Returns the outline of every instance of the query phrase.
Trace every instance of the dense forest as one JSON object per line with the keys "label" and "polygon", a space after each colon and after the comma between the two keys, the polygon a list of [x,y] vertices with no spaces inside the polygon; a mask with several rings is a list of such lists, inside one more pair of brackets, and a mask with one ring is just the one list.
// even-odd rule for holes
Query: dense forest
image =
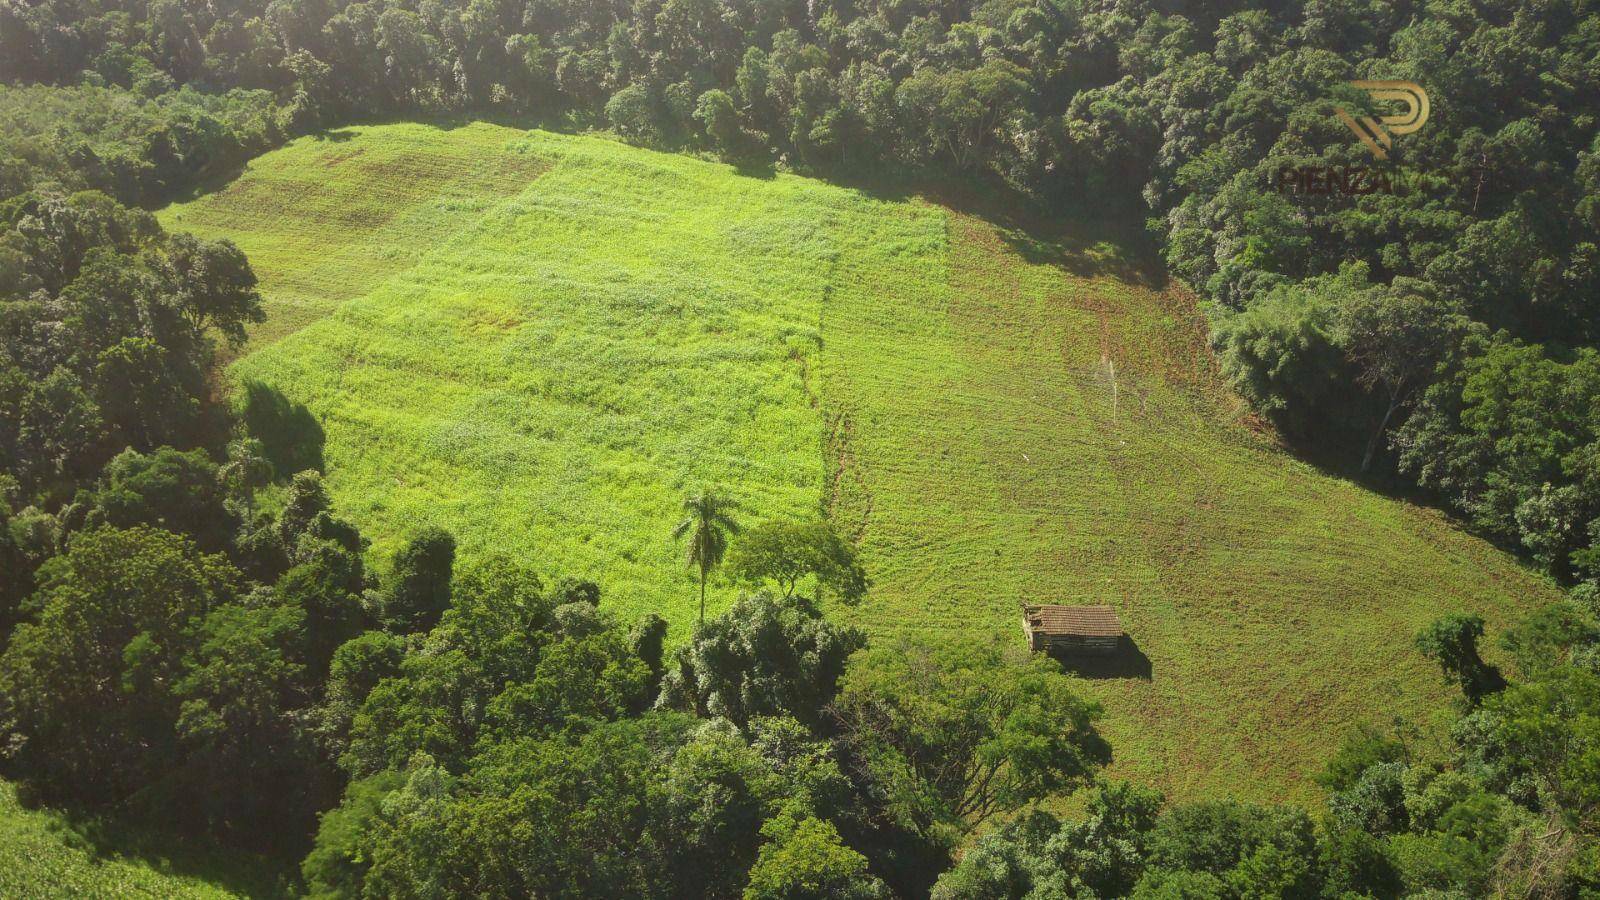
{"label": "dense forest", "polygon": [[[1600,119],[1600,9],[1585,2],[1182,4],[989,0],[983,3],[471,0],[230,2],[47,0],[0,5],[0,662],[0,769],[35,801],[182,830],[303,861],[303,888],[314,896],[1189,897],[1591,896],[1600,884]],[[266,384],[219,398],[214,366],[263,314],[250,264],[232,244],[164,233],[147,211],[293,136],[362,118],[468,114],[605,129],[637,143],[830,175],[963,179],[1010,190],[1042,208],[1144,218],[1171,272],[1203,296],[1224,374],[1286,440],[1378,481],[1424,492],[1572,587],[1572,595],[1502,638],[1516,672],[1503,673],[1480,657],[1481,620],[1449,616],[1415,638],[1462,695],[1449,739],[1429,741],[1400,724],[1356,732],[1326,770],[1327,812],[1222,802],[1180,805],[1098,774],[1114,752],[1094,730],[1097,711],[1048,660],[1006,669],[998,648],[881,646],[822,617],[817,593],[853,598],[868,589],[846,546],[822,524],[786,523],[728,538],[749,597],[668,647],[664,621],[615,622],[595,586],[505,558],[458,565],[449,533],[421,530],[381,573],[368,570],[362,536],[329,507],[316,419]],[[1376,166],[1331,110],[1364,101],[1341,84],[1357,77],[1415,79],[1431,94],[1433,118],[1391,151],[1402,191],[1310,196],[1275,189],[1282,168]],[[1091,797],[1081,814],[1043,812],[1038,801],[1083,787]]]}

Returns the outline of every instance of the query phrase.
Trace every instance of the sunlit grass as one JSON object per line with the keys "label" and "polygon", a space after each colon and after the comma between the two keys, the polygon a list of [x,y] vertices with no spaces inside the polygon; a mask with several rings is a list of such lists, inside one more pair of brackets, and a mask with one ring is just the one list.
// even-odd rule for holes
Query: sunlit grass
{"label": "sunlit grass", "polygon": [[1000,632],[1022,645],[1019,602],[1109,603],[1117,607],[1137,650],[1113,669],[1149,676],[1084,680],[1085,690],[1104,702],[1118,772],[1158,784],[1178,798],[1229,794],[1263,800],[1315,798],[1309,781],[1353,721],[1435,723],[1449,707],[1438,672],[1412,648],[1415,631],[1445,610],[1478,610],[1497,626],[1555,595],[1548,583],[1432,512],[1379,496],[1294,460],[1247,426],[1245,410],[1218,382],[1193,304],[1177,291],[1156,291],[1108,274],[1092,254],[1021,254],[1028,241],[967,216],[949,215],[925,266],[866,267],[841,280],[826,313],[823,391],[837,427],[835,518],[859,533],[878,586],[872,602],[849,616],[871,628],[911,629],[935,642]]}
{"label": "sunlit grass", "polygon": [[[415,248],[415,256],[329,316],[237,362],[234,374],[263,378],[310,405],[327,431],[330,485],[339,507],[372,537],[380,560],[425,522],[454,530],[467,557],[500,550],[524,557],[553,573],[593,578],[605,587],[608,604],[629,619],[650,610],[669,617],[680,640],[698,601],[680,548],[669,536],[684,496],[705,486],[724,488],[736,498],[746,521],[817,514],[823,471],[820,418],[808,398],[804,371],[819,345],[817,316],[835,254],[833,221],[869,215],[880,204],[798,178],[755,181],[686,158],[642,152],[599,140],[532,135],[505,146],[498,153],[522,171],[543,171],[528,187],[472,201],[478,213],[446,238]],[[261,235],[297,217],[276,200],[258,220],[258,198],[278,195],[254,186],[250,176],[202,203],[210,220],[243,219],[236,239],[254,258],[258,240],[274,248],[305,239]],[[283,166],[270,157],[258,166],[280,180],[299,170],[313,186],[347,173],[358,182],[328,190],[358,197],[365,169]],[[338,145],[343,155],[388,142],[393,129],[379,127]],[[453,155],[457,132],[434,131],[442,155]],[[713,589],[712,613],[735,598],[731,587]],[[327,150],[303,141],[282,152],[300,157]],[[165,215],[178,228],[195,216],[186,209]],[[267,269],[266,290],[277,304],[278,278]],[[352,244],[372,247],[377,239],[355,235]],[[408,139],[422,126],[403,126]]]}
{"label": "sunlit grass", "polygon": [[[1545,582],[1432,512],[1381,497],[1295,461],[1245,425],[1243,408],[1217,381],[1190,301],[1132,280],[1122,252],[1099,235],[1043,243],[927,202],[880,198],[798,177],[749,178],[729,167],[587,139],[475,126],[450,130],[410,125],[355,129],[338,143],[307,139],[261,159],[231,188],[162,214],[168,226],[234,237],[258,264],[275,318],[233,374],[264,378],[312,408],[327,429],[330,482],[338,508],[373,538],[380,561],[426,522],[453,529],[466,557],[509,551],[552,573],[595,578],[624,619],[657,611],[682,641],[696,612],[694,584],[669,534],[685,494],[719,484],[742,503],[744,521],[826,512],[860,544],[876,586],[865,605],[833,612],[878,633],[909,632],[937,642],[1003,634],[1021,649],[1020,601],[1107,602],[1118,606],[1151,676],[1083,681],[1104,704],[1119,771],[1187,797],[1233,793],[1261,799],[1314,797],[1307,781],[1353,722],[1404,716],[1431,723],[1447,708],[1448,691],[1410,645],[1414,630],[1445,610],[1480,610],[1496,627],[1555,593]],[[413,177],[398,189],[371,162],[401,156]],[[399,189],[394,216],[344,206]],[[712,615],[735,599],[733,586],[713,584]]]}

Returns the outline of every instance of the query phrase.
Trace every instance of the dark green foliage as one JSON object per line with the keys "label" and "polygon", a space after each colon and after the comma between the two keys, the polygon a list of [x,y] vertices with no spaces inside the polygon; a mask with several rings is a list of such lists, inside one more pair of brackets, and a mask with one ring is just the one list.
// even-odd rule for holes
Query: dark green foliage
{"label": "dark green foliage", "polygon": [[917,816],[933,827],[969,831],[991,816],[1085,784],[1110,758],[1110,747],[1093,728],[1100,707],[1078,697],[1056,662],[1039,656],[1022,665],[1003,665],[997,648],[961,644],[934,649],[905,643],[897,647],[868,650],[852,661],[838,701],[842,725],[863,762],[891,793],[919,797]]}
{"label": "dark green foliage", "polygon": [[296,652],[307,637],[307,616],[295,606],[264,603],[257,605],[225,605],[212,612],[201,625],[183,677],[173,687],[181,705],[174,729],[180,746],[182,763],[169,805],[191,809],[192,825],[204,825],[207,831],[249,843],[298,847],[314,813],[329,801],[330,774],[320,764],[310,734],[293,713],[315,697],[314,683]]}
{"label": "dark green foliage", "polygon": [[383,895],[415,893],[421,885],[436,881],[456,885],[454,896],[554,896],[559,895],[660,896],[662,882],[671,875],[659,865],[659,834],[647,839],[661,790],[658,754],[681,742],[688,723],[680,719],[651,717],[601,726],[575,739],[525,740],[501,744],[487,751],[457,788],[439,769],[411,764],[407,786],[389,797],[371,836],[373,866],[366,879],[367,890]]}
{"label": "dark green foliage", "polygon": [[1494,750],[1505,755],[1508,763],[1529,772],[1569,824],[1588,831],[1592,826],[1590,817],[1600,806],[1600,759],[1592,750],[1600,736],[1600,675],[1586,668],[1562,667],[1539,679],[1515,685],[1488,701]]}
{"label": "dark green foliage", "polygon": [[[337,714],[315,715],[333,650],[364,627],[362,541],[351,527],[330,517],[318,482],[306,480],[290,491],[289,526],[235,533],[233,509],[252,510],[261,479],[225,475],[201,452],[163,448],[147,453],[126,449],[58,518],[31,507],[6,515],[6,536],[39,585],[0,660],[0,717],[7,730],[8,764],[33,795],[94,810],[159,819],[166,829],[197,832],[256,849],[299,853],[315,814],[337,798],[338,784],[322,745],[319,720],[338,724]],[[275,583],[252,588],[223,552]],[[279,532],[289,533],[296,551],[291,569]]]}
{"label": "dark green foliage", "polygon": [[327,674],[335,651],[364,630],[368,617],[359,597],[364,583],[360,558],[340,549],[331,549],[289,569],[274,584],[274,600],[285,607],[295,609],[303,618],[301,637],[295,643],[295,660],[303,666],[310,681],[319,686]]}
{"label": "dark green foliage", "polygon": [[871,900],[889,896],[885,886],[868,872],[867,859],[844,844],[834,826],[826,820],[810,817],[798,820],[775,819],[761,830],[768,840],[750,874],[749,884],[743,895],[747,900]]}
{"label": "dark green foliage", "polygon": [[825,707],[832,701],[849,656],[866,643],[860,630],[830,624],[815,607],[802,600],[781,601],[763,593],[741,599],[731,610],[699,629],[691,644],[678,650],[663,682],[661,703],[671,708],[726,718],[742,726],[757,716],[788,715],[814,728],[824,721]]}
{"label": "dark green foliage", "polygon": [[225,507],[216,465],[199,450],[180,452],[165,446],[147,455],[128,449],[107,463],[97,487],[79,494],[77,501],[86,524],[126,528],[142,524],[188,535],[207,551],[214,552],[224,549],[232,531],[231,517]]}
{"label": "dark green foliage", "polygon": [[[1392,842],[1395,859],[1407,887],[1413,890],[1446,890],[1454,888],[1475,896],[1488,893],[1511,828],[1506,803],[1497,797],[1479,790],[1450,805],[1431,830],[1398,835]],[[1559,874],[1554,880],[1559,883],[1563,878]]]}
{"label": "dark green foliage", "polygon": [[1319,874],[1316,870],[1316,837],[1312,822],[1303,811],[1287,807],[1261,807],[1224,801],[1178,806],[1161,819],[1149,834],[1148,871],[1133,894],[1137,896],[1159,896],[1150,886],[1163,880],[1165,873],[1211,875],[1234,896],[1315,896]]}
{"label": "dark green foliage", "polygon": [[8,634],[20,613],[24,598],[34,590],[32,571],[37,565],[31,564],[12,532],[12,514],[7,504],[0,504],[0,635]]}
{"label": "dark green foliage", "polygon": [[963,856],[960,862],[940,875],[930,895],[937,900],[966,900],[971,897],[986,900],[1005,900],[1028,897],[1042,884],[1067,881],[1065,875],[1054,871],[1055,861],[1045,854],[1045,846],[1062,824],[1055,817],[1043,812],[1035,812],[1008,823],[979,839]]}
{"label": "dark green foliage", "polygon": [[661,680],[665,672],[664,646],[669,624],[661,617],[653,613],[642,616],[629,633],[629,642],[633,653],[644,663],[649,674],[648,700],[653,703],[659,690]]}
{"label": "dark green foliage", "polygon": [[321,814],[313,848],[302,863],[301,870],[311,897],[326,900],[359,896],[362,882],[370,865],[362,850],[367,831],[381,814],[384,799],[405,784],[404,774],[397,771],[386,771],[372,777],[351,782],[346,789],[342,804]]}
{"label": "dark green foliage", "polygon": [[605,115],[620,136],[641,144],[655,145],[663,142],[667,129],[663,121],[663,112],[644,86],[635,84],[624,87],[611,97],[605,105]]}
{"label": "dark green foliage", "polygon": [[1319,420],[1344,413],[1341,388],[1353,384],[1353,374],[1344,362],[1338,344],[1336,302],[1328,285],[1314,283],[1282,286],[1271,291],[1250,307],[1217,320],[1213,338],[1224,374],[1236,390],[1257,409],[1270,416],[1280,429],[1292,437],[1303,439],[1317,433]]}
{"label": "dark green foliage", "polygon": [[403,639],[382,631],[368,631],[340,645],[334,654],[330,666],[327,692],[330,698],[336,698],[360,704],[382,680],[398,675],[405,651]]}
{"label": "dark green foliage", "polygon": [[[225,172],[283,139],[275,121],[273,93],[263,90],[207,93],[191,89],[156,94],[130,91],[131,79],[121,74],[105,80],[118,87],[94,86],[88,77],[78,86],[53,88],[0,86],[0,197],[10,197],[46,183],[60,184],[65,191],[96,190],[131,206],[155,206],[192,186],[198,180]],[[31,68],[0,78],[12,84],[36,80],[43,69]],[[112,65],[131,56],[120,48],[107,48],[101,62]],[[18,58],[0,50],[0,71]],[[20,34],[0,24],[7,38]],[[144,59],[135,60],[147,72],[152,66]]]}
{"label": "dark green foliage", "polygon": [[648,688],[649,672],[644,662],[634,655],[620,630],[603,622],[596,628],[574,634],[563,629],[557,639],[544,646],[528,680],[507,686],[486,706],[485,724],[493,734],[506,736],[544,733],[586,720],[610,720],[641,707]]}
{"label": "dark green foliage", "polygon": [[[502,561],[465,570],[453,588],[456,601],[416,649],[404,653],[392,639],[370,633],[339,648],[328,690],[331,698],[367,695],[352,725],[344,764],[357,776],[341,809],[326,816],[305,871],[316,896],[411,893],[424,884],[446,884],[448,896],[519,895],[739,896],[759,868],[765,883],[817,885],[824,894],[839,885],[860,885],[877,897],[882,886],[865,871],[865,857],[845,846],[836,822],[862,813],[827,743],[791,719],[750,718],[739,729],[725,719],[702,723],[671,712],[641,712],[664,629],[647,620],[631,639],[594,604],[583,600],[556,604],[555,590],[543,595],[538,580]],[[805,822],[798,834],[773,822]]]}
{"label": "dark green foliage", "polygon": [[1538,610],[1501,635],[1500,645],[1511,654],[1518,672],[1525,677],[1536,677],[1550,670],[1572,664],[1592,666],[1595,660],[1595,650],[1600,641],[1600,625],[1590,610],[1573,601],[1562,601]]}
{"label": "dark green foliage", "polygon": [[[527,686],[537,681],[546,647],[558,641],[552,609],[537,576],[502,559],[492,559],[464,569],[452,590],[454,601],[437,628],[425,637],[427,653],[406,653],[393,677],[375,681],[354,719],[343,765],[359,778],[404,764],[420,751],[454,769],[467,757],[492,707],[506,722],[540,718],[547,724],[565,722],[567,707],[547,679],[533,696]],[[586,693],[572,697],[575,703],[594,703],[628,691],[616,682],[643,685],[644,667],[627,650],[620,636],[601,635],[566,639],[577,644],[555,658],[580,670],[584,662],[597,663],[603,675],[616,674],[617,679],[587,682],[573,687]],[[606,659],[617,662],[618,668],[607,674]],[[377,660],[388,660],[393,650],[383,649]],[[499,695],[515,687],[516,691],[502,701]],[[584,643],[584,637],[597,637],[594,643]],[[546,672],[559,664],[553,659]]]}
{"label": "dark green foliage", "polygon": [[1424,484],[1445,492],[1485,532],[1522,545],[1559,574],[1582,574],[1584,548],[1592,546],[1600,511],[1600,353],[1589,350],[1568,354],[1498,336],[1467,341],[1463,360],[1450,377],[1432,386],[1398,438],[1402,464]]}
{"label": "dark green foliage", "polygon": [[202,333],[214,328],[232,345],[239,345],[245,340],[245,325],[266,320],[256,288],[257,280],[243,253],[229,241],[203,242],[187,234],[178,234],[171,237],[166,248],[165,271],[174,286],[177,299],[196,331]]}
{"label": "dark green foliage", "polygon": [[591,581],[567,577],[561,579],[551,590],[550,595],[552,604],[557,606],[577,602],[586,603],[592,606],[599,606],[600,592],[598,585]]}
{"label": "dark green foliage", "polygon": [[1416,638],[1418,649],[1426,656],[1438,663],[1447,681],[1459,687],[1469,704],[1477,704],[1486,696],[1504,688],[1506,683],[1498,668],[1485,662],[1478,653],[1477,642],[1483,633],[1484,623],[1481,617],[1456,614],[1444,617],[1422,631]]}
{"label": "dark green foliage", "polygon": [[436,624],[451,603],[451,578],[455,555],[455,539],[441,528],[429,527],[414,535],[395,557],[385,603],[385,617],[394,629],[403,633],[429,630]]}
{"label": "dark green foliage", "polygon": [[303,536],[313,533],[313,524],[318,516],[326,514],[330,507],[330,502],[320,474],[315,471],[305,471],[296,474],[293,478],[277,523],[278,536],[286,547],[295,547]]}
{"label": "dark green foliage", "polygon": [[1369,767],[1381,764],[1408,761],[1408,753],[1405,744],[1397,738],[1369,725],[1363,725],[1351,732],[1326,764],[1324,770],[1317,778],[1317,782],[1330,792],[1344,791],[1356,785]]}
{"label": "dark green foliage", "polygon": [[196,646],[201,622],[209,612],[234,598],[239,574],[220,557],[202,555],[184,538],[143,526],[129,530],[97,529],[76,535],[66,553],[47,562],[39,571],[40,609],[37,621],[19,625],[0,659],[0,688],[9,729],[24,738],[12,759],[44,795],[103,805],[119,803],[162,778],[179,759],[173,727],[182,699],[174,687],[183,674],[186,654]]}
{"label": "dark green foliage", "polygon": [[[19,498],[53,508],[126,446],[146,453],[166,444],[181,449],[210,443],[220,420],[208,402],[211,347],[204,329],[226,317],[260,315],[248,268],[235,250],[166,238],[147,214],[121,208],[104,195],[88,192],[66,196],[46,193],[21,195],[0,207],[0,258],[14,259],[15,267],[0,267],[0,338],[0,468],[16,479]],[[195,264],[175,269],[169,259],[184,254],[227,258],[227,265]],[[193,304],[211,303],[226,294],[230,313],[205,312]]]}
{"label": "dark green foliage", "polygon": [[1363,896],[1380,897],[1401,896],[1403,885],[1390,843],[1359,829],[1339,829],[1331,827],[1321,836],[1318,862],[1326,877],[1323,887],[1323,897]]}
{"label": "dark green foliage", "polygon": [[702,94],[697,101],[694,116],[704,130],[712,146],[725,156],[735,156],[741,153],[743,141],[736,105],[731,97],[723,90],[713,89]]}
{"label": "dark green foliage", "polygon": [[751,529],[735,544],[729,560],[730,573],[736,578],[757,587],[773,582],[781,590],[784,598],[791,598],[803,579],[814,578],[819,600],[824,592],[832,593],[845,603],[854,604],[863,598],[868,586],[868,579],[862,566],[857,562],[854,549],[826,523],[780,521],[763,524]]}
{"label": "dark green foliage", "polygon": [[1123,782],[1102,782],[1097,788],[1082,819],[1065,823],[1046,813],[1036,812],[1024,815],[979,840],[954,868],[941,875],[932,895],[939,900],[976,897],[1005,898],[1032,896],[1126,896],[1144,871],[1149,833],[1156,823],[1162,802],[1159,794]]}
{"label": "dark green foliage", "polygon": [[1360,831],[1379,836],[1389,835],[1406,830],[1408,823],[1407,811],[1404,805],[1404,792],[1401,780],[1406,771],[1406,766],[1398,761],[1368,766],[1355,783],[1332,795],[1328,802],[1333,825],[1343,830]]}

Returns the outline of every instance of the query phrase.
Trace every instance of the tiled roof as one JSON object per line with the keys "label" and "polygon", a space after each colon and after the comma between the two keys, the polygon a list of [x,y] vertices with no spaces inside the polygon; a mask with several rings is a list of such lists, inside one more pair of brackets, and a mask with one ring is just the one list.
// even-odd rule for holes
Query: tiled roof
{"label": "tiled roof", "polygon": [[1031,628],[1050,635],[1068,635],[1088,637],[1120,637],[1124,632],[1114,608],[1103,605],[1087,606],[1041,605],[1026,607],[1025,615]]}

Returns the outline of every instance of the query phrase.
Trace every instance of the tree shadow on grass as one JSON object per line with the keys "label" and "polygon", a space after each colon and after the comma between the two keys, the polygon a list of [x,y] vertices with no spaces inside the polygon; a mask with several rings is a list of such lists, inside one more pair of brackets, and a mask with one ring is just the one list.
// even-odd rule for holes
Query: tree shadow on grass
{"label": "tree shadow on grass", "polygon": [[276,387],[254,379],[246,379],[241,386],[237,412],[248,434],[261,442],[264,455],[272,465],[276,477],[280,480],[287,480],[297,473],[307,470],[326,471],[323,451],[326,438],[322,425],[304,403],[292,401]]}
{"label": "tree shadow on grass", "polygon": [[1059,651],[1051,651],[1050,656],[1060,664],[1066,672],[1090,679],[1125,679],[1132,678],[1147,681],[1153,680],[1153,665],[1148,657],[1131,637],[1124,635],[1119,640],[1117,649],[1111,654],[1100,656],[1063,653]]}
{"label": "tree shadow on grass", "polygon": [[154,872],[177,878],[196,879],[243,897],[276,900],[300,895],[298,856],[293,851],[272,855],[231,848],[200,838],[165,831],[146,823],[135,823],[96,813],[76,809],[37,805],[19,789],[16,807],[47,818],[45,826],[63,845],[79,851],[98,864],[120,861],[142,864]]}
{"label": "tree shadow on grass", "polygon": [[763,180],[770,180],[776,177],[777,169],[775,162],[771,159],[751,156],[733,159],[729,161],[738,175]]}
{"label": "tree shadow on grass", "polygon": [[1166,288],[1170,281],[1156,243],[1144,226],[1147,211],[1137,197],[1099,197],[1091,204],[1046,203],[1022,193],[995,176],[955,176],[934,170],[901,174],[870,170],[861,172],[818,171],[813,176],[839,186],[850,187],[883,202],[902,202],[918,198],[991,224],[1005,244],[1030,263],[1055,266],[1079,278],[1112,277],[1157,291]]}
{"label": "tree shadow on grass", "polygon": [[323,129],[311,132],[309,136],[315,141],[322,142],[342,143],[353,139],[357,132],[352,128]]}

